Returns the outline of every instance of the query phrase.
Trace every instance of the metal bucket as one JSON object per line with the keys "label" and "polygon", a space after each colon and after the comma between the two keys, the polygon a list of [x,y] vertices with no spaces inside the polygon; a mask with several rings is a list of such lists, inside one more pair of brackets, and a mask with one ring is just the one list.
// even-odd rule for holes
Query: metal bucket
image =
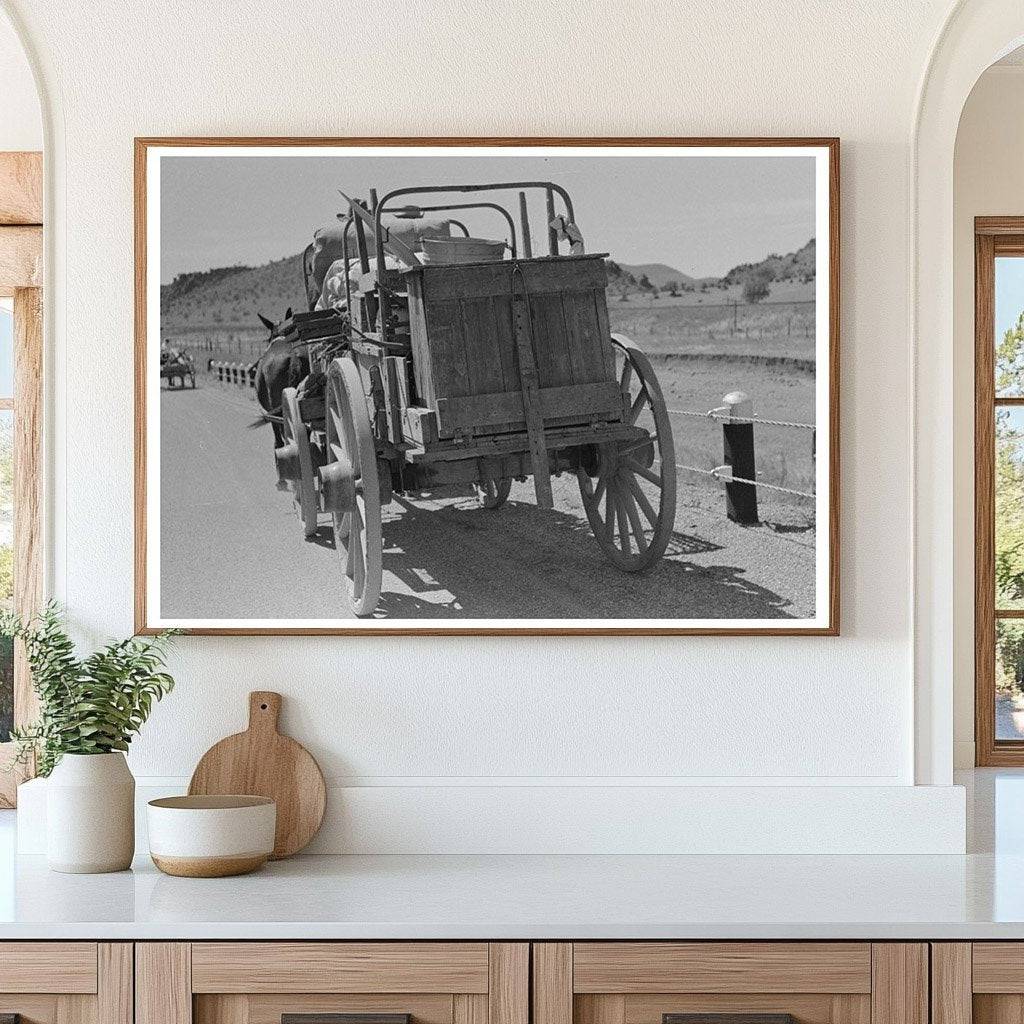
{"label": "metal bucket", "polygon": [[444,239],[436,238],[422,238],[423,253],[428,263],[439,264],[460,264],[499,261],[503,259],[506,243],[502,241],[474,238],[453,237]]}

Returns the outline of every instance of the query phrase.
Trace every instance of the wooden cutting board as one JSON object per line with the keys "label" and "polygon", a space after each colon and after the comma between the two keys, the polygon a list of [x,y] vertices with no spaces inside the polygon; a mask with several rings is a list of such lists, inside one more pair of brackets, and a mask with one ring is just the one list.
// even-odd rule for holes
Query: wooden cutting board
{"label": "wooden cutting board", "polygon": [[326,792],[324,780],[317,762],[297,741],[278,732],[278,722],[283,699],[279,693],[261,691],[249,694],[249,723],[246,731],[229,736],[215,744],[200,760],[193,774],[188,791],[190,795],[231,794],[257,795],[274,799],[277,805],[277,817],[275,843],[272,859],[280,859],[298,853],[313,839],[320,827],[325,812]]}

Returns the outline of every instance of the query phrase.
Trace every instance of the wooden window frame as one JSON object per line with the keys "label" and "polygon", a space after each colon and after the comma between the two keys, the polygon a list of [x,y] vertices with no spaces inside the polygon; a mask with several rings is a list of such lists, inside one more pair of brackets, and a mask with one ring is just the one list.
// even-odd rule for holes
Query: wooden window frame
{"label": "wooden window frame", "polygon": [[975,762],[978,767],[1024,766],[1024,740],[997,740],[995,733],[995,632],[997,619],[1024,620],[1024,610],[998,610],[995,606],[995,416],[997,407],[1024,407],[1024,398],[996,398],[995,386],[995,259],[1000,256],[1024,256],[1024,216],[975,217],[975,752]]}
{"label": "wooden window frame", "polygon": [[[42,302],[43,231],[42,224],[42,153],[4,152],[0,154],[0,297],[14,297],[14,402],[0,403],[1,408],[14,408],[14,608],[22,617],[38,611],[42,600],[43,567],[42,548],[42,379],[43,367]],[[14,724],[24,725],[36,716],[36,703],[23,650],[18,645],[14,654]],[[0,807],[15,806],[17,785],[32,774],[31,766],[12,768],[14,744],[0,744]]]}

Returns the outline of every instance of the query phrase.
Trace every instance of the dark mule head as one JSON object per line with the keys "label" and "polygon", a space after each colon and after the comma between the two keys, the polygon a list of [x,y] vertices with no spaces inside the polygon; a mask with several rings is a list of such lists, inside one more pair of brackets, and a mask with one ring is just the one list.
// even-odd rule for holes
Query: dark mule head
{"label": "dark mule head", "polygon": [[275,323],[258,311],[257,315],[262,324],[267,328],[270,333],[267,342],[272,342],[283,334],[283,326],[284,322],[291,318],[293,311],[289,306],[282,321]]}

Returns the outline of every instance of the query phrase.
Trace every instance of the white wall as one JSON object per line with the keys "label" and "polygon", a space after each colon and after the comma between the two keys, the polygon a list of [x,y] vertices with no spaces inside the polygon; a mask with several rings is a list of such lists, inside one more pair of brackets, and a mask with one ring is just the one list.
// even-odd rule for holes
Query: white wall
{"label": "white wall", "polygon": [[[915,93],[947,0],[897,0],[891,3],[744,2],[557,5],[534,0],[404,3],[398,18],[368,0],[300,6],[280,0],[200,6],[181,0],[142,8],[125,0],[59,6],[7,0],[41,67],[54,118],[50,168],[51,417],[52,587],[85,633],[98,637],[132,627],[132,136],[139,135],[551,134],[836,135],[843,137],[842,412],[842,628],[840,639],[186,639],[173,659],[179,687],[132,751],[133,768],[143,776],[180,779],[210,742],[241,723],[245,692],[255,687],[280,689],[288,698],[287,727],[306,741],[336,784],[378,788],[431,787],[430,800],[472,786],[544,786],[633,782],[690,785],[905,786],[913,782],[913,685],[911,661],[911,353],[907,325],[910,285],[908,160]],[[351,58],[383,30],[387,57]],[[825,791],[812,816],[830,807]]]}
{"label": "white wall", "polygon": [[41,115],[36,87],[24,50],[8,18],[0,10],[0,151],[37,151],[43,149],[43,136]]}
{"label": "white wall", "polygon": [[974,574],[974,217],[988,215],[1024,215],[1024,65],[993,66],[980,77],[965,106],[957,135],[954,168],[955,333],[954,338],[955,465],[954,470],[955,510],[955,576],[968,584],[954,590],[955,639],[954,648],[955,667],[954,676],[955,744],[957,767],[968,767],[974,764],[974,595],[970,583]]}

